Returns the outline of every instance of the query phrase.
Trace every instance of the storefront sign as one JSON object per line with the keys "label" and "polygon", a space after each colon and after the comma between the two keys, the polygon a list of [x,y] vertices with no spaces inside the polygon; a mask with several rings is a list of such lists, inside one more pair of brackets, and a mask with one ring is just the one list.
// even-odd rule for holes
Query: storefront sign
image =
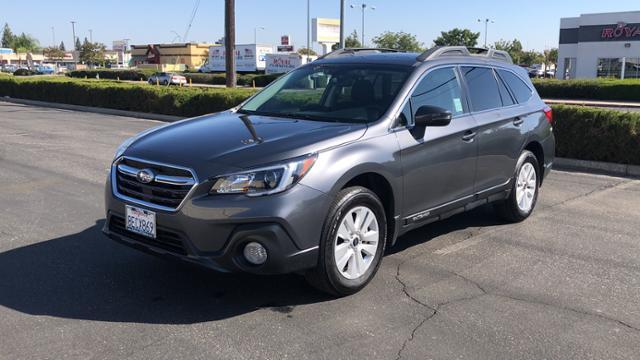
{"label": "storefront sign", "polygon": [[627,39],[640,38],[640,25],[631,25],[623,23],[619,23],[614,27],[606,27],[602,29],[601,37],[603,40],[614,39]]}

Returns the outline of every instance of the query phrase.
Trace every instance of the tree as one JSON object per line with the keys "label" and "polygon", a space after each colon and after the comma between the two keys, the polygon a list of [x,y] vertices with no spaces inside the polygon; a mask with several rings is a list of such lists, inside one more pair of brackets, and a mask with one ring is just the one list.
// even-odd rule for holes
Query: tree
{"label": "tree", "polygon": [[446,32],[441,32],[441,34],[438,38],[434,40],[435,46],[459,46],[474,47],[477,45],[480,34],[479,32],[475,33],[468,29],[463,29],[455,28],[451,30]]}
{"label": "tree", "polygon": [[307,55],[314,56],[318,54],[312,49],[305,48],[301,48],[298,50],[298,54],[306,56]]}
{"label": "tree", "polygon": [[3,48],[12,48],[12,44],[14,40],[15,37],[10,28],[8,24],[9,23],[5,23],[3,31],[1,44]]}
{"label": "tree", "polygon": [[61,42],[58,48],[60,49],[58,50],[64,51],[62,52],[66,51],[65,45],[63,41],[61,41]]}
{"label": "tree", "polygon": [[379,48],[385,48],[411,52],[420,52],[423,50],[424,44],[418,40],[415,35],[403,32],[395,32],[387,31],[373,38],[372,42]]}
{"label": "tree", "polygon": [[551,49],[545,50],[543,54],[545,59],[544,62],[546,67],[550,64],[555,66],[556,68],[557,66],[558,54],[558,50],[557,48],[553,48]]}
{"label": "tree", "polygon": [[512,58],[515,64],[519,64],[523,57],[523,48],[522,44],[519,40],[515,39],[512,41],[507,41],[502,39],[494,44],[494,49],[500,50],[507,51]]}
{"label": "tree", "polygon": [[90,42],[85,38],[84,42],[80,49],[79,60],[86,64],[95,65],[100,64],[104,64],[105,60],[105,55],[106,47],[104,44],[96,42]]}
{"label": "tree", "polygon": [[75,46],[75,51],[80,51],[82,46],[81,42],[80,42],[79,38],[76,38],[75,41],[74,48]]}
{"label": "tree", "polygon": [[543,54],[532,50],[530,51],[526,51],[522,53],[522,59],[520,60],[520,64],[528,66],[530,66],[534,64],[543,64],[545,59]]}
{"label": "tree", "polygon": [[60,60],[64,58],[65,54],[65,52],[58,47],[54,46],[50,46],[52,47],[48,47],[43,50],[43,55],[47,58],[53,60]]}
{"label": "tree", "polygon": [[[345,38],[345,48],[359,48],[363,47],[359,39],[359,36],[356,30],[353,30],[353,31],[350,35]],[[332,46],[332,50],[336,50],[339,48],[339,44],[336,44]]]}

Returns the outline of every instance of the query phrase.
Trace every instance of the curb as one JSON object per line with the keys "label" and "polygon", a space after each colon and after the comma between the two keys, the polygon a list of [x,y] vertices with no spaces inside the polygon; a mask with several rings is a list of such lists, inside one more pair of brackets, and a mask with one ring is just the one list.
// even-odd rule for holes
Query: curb
{"label": "curb", "polygon": [[553,168],[559,170],[569,170],[591,172],[599,173],[609,175],[631,177],[640,177],[640,166],[636,165],[632,165],[613,163],[602,162],[561,158],[555,158]]}
{"label": "curb", "polygon": [[640,109],[640,103],[636,102],[625,102],[607,101],[585,100],[554,99],[543,99],[544,102],[550,105],[563,105],[584,106],[589,107],[612,108],[621,108]]}
{"label": "curb", "polygon": [[24,99],[11,98],[7,97],[0,97],[0,102],[6,102],[10,103],[34,106],[86,112],[135,118],[168,122],[176,122],[185,118],[182,117],[167,115],[129,111],[105,108],[82,106],[69,104],[48,102]]}

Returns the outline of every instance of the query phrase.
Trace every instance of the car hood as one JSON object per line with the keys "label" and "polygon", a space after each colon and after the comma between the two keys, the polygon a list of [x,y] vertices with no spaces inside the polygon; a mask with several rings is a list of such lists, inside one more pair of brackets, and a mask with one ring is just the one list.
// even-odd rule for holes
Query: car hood
{"label": "car hood", "polygon": [[363,124],[344,124],[240,114],[230,111],[186,120],[161,127],[142,136],[131,144],[125,152],[125,156],[151,161],[187,167],[196,171],[200,178],[206,178],[234,171],[263,165],[304,155],[357,140],[365,134],[367,126]]}

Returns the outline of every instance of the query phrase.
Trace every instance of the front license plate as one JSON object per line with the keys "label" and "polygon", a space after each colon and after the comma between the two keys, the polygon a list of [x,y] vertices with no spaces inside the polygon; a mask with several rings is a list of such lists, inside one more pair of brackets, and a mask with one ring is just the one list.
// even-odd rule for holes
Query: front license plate
{"label": "front license plate", "polygon": [[156,238],[156,215],[154,212],[127,205],[126,208],[126,230],[151,238]]}

